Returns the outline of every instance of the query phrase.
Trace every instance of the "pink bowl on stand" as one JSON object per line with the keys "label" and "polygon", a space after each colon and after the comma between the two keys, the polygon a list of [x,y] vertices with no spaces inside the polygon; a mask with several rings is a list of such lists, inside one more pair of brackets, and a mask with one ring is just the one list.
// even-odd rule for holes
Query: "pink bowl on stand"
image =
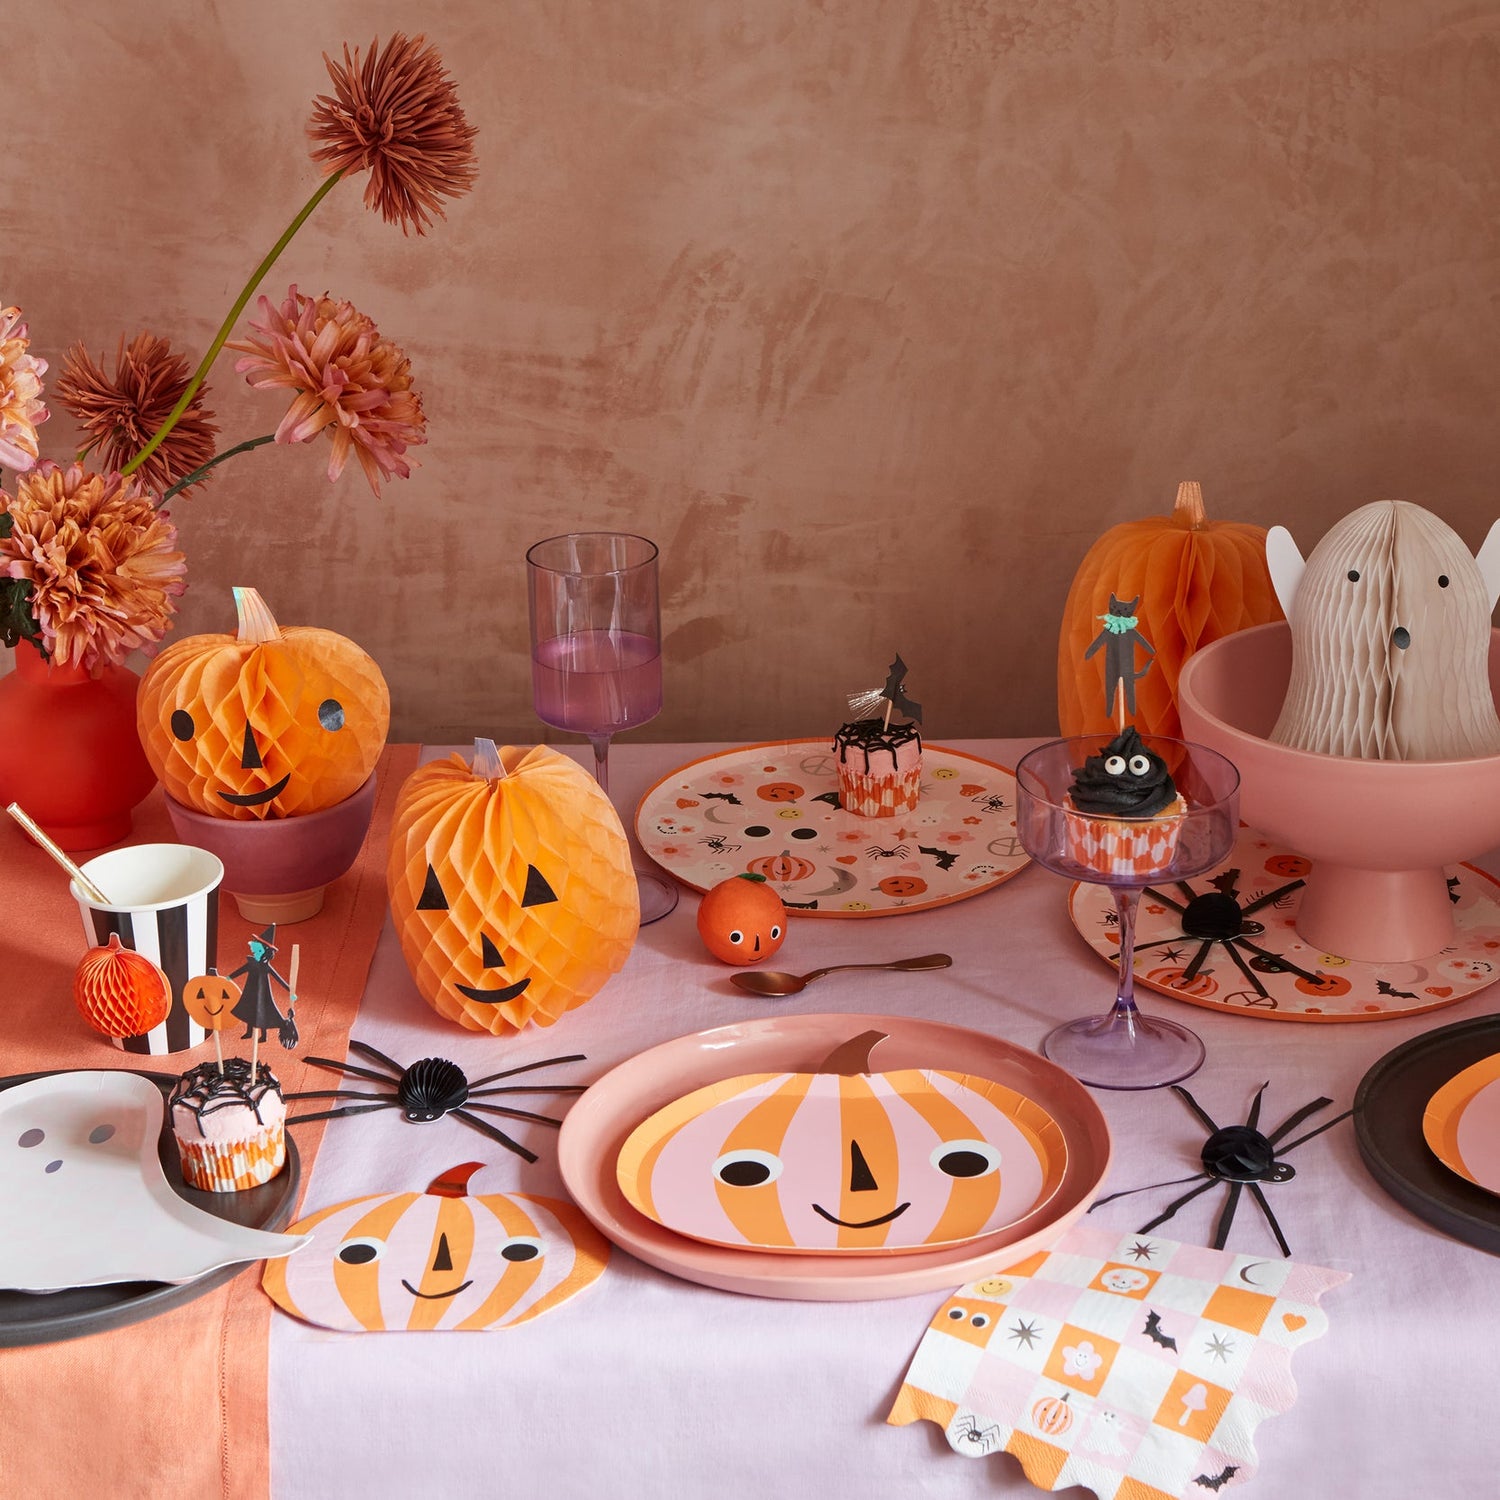
{"label": "pink bowl on stand", "polygon": [[[1367,963],[1410,961],[1437,953],[1454,940],[1454,925],[1444,867],[1485,854],[1500,843],[1500,755],[1449,761],[1380,761],[1325,755],[1286,747],[1268,738],[1279,716],[1291,672],[1292,642],[1290,626],[1281,621],[1224,637],[1190,656],[1178,680],[1178,705],[1186,738],[1208,745],[1233,761],[1241,772],[1241,815],[1248,825],[1312,860],[1296,927],[1310,946]],[[1492,632],[1489,664],[1491,691],[1500,690],[1500,631]]]}
{"label": "pink bowl on stand", "polygon": [[212,851],[224,864],[223,890],[233,895],[241,915],[249,922],[286,924],[309,919],[322,909],[325,887],[348,871],[357,859],[372,818],[376,793],[376,773],[345,801],[316,812],[276,819],[242,820],[209,816],[165,796],[169,816],[180,841]]}

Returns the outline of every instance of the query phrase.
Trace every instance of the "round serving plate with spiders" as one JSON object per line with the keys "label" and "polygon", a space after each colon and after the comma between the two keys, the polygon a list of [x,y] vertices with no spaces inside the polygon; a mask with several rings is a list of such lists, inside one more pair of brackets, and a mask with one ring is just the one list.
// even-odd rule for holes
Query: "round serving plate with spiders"
{"label": "round serving plate with spiders", "polygon": [[[1458,865],[1446,870],[1456,929],[1454,943],[1440,953],[1415,962],[1373,963],[1349,959],[1306,946],[1295,929],[1303,878],[1311,861],[1244,827],[1229,858],[1221,867],[1193,881],[1146,887],[1139,901],[1135,952],[1135,983],[1197,1006],[1272,1020],[1326,1023],[1370,1021],[1425,1012],[1454,1004],[1500,979],[1500,882],[1472,865]],[[1079,882],[1070,892],[1069,911],[1075,927],[1095,951],[1113,963],[1117,959],[1118,939],[1112,894],[1106,887]]]}
{"label": "round serving plate with spiders", "polygon": [[955,750],[925,744],[919,801],[914,811],[884,818],[859,817],[840,808],[837,763],[829,737],[763,743],[729,750],[691,762],[662,778],[641,798],[635,826],[644,851],[677,880],[700,893],[741,872],[763,875],[791,912],[818,917],[871,917],[931,909],[992,889],[1030,863],[1015,834],[1015,777],[1010,769]]}

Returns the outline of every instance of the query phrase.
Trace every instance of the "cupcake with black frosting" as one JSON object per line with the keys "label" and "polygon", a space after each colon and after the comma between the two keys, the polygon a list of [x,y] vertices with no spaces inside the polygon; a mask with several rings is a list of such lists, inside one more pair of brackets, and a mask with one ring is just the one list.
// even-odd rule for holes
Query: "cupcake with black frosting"
{"label": "cupcake with black frosting", "polygon": [[1069,790],[1068,801],[1078,815],[1067,814],[1066,825],[1069,857],[1086,868],[1110,877],[1154,877],[1172,860],[1186,808],[1164,760],[1148,748],[1133,725],[1128,727],[1084,763]]}
{"label": "cupcake with black frosting", "polygon": [[281,1171],[285,1161],[285,1105],[279,1083],[269,1068],[258,1063],[252,1079],[250,1062],[242,1058],[229,1058],[222,1063],[202,1063],[180,1077],[169,1099],[170,1118],[180,1154],[184,1181],[191,1187],[218,1192],[238,1191],[264,1184]]}

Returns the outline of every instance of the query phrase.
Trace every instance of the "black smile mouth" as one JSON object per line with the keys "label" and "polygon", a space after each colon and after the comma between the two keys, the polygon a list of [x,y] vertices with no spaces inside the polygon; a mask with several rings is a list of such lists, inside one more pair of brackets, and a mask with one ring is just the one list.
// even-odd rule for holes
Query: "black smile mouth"
{"label": "black smile mouth", "polygon": [[446,1292],[430,1293],[423,1293],[403,1279],[401,1285],[414,1296],[426,1300],[445,1300],[458,1294],[473,1284],[472,1279],[465,1281],[456,1287]]}
{"label": "black smile mouth", "polygon": [[833,1215],[817,1204],[812,1204],[813,1210],[827,1221],[839,1226],[860,1229],[876,1227],[891,1222],[905,1212],[910,1205],[907,1201],[885,1214],[865,1221],[845,1221]]}
{"label": "black smile mouth", "polygon": [[519,997],[528,987],[531,981],[529,976],[509,986],[488,988],[460,985],[454,986],[458,991],[469,999],[486,1004],[500,1004]]}
{"label": "black smile mouth", "polygon": [[270,801],[280,794],[289,783],[290,772],[269,787],[257,793],[236,794],[220,790],[218,795],[227,802],[233,805],[246,807],[258,805]]}

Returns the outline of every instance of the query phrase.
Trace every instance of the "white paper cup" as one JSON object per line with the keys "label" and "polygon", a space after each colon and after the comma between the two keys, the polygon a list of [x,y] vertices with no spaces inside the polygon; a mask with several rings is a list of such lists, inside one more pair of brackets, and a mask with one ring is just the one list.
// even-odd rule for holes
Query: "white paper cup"
{"label": "white paper cup", "polygon": [[105,946],[111,933],[119,934],[120,944],[154,961],[166,975],[172,988],[172,1007],[163,1023],[144,1035],[115,1042],[124,1051],[158,1056],[199,1046],[208,1033],[189,1016],[182,999],[187,982],[217,965],[219,887],[224,873],[222,862],[209,851],[185,844],[142,844],[115,849],[87,861],[80,868],[109,900],[103,904],[92,900],[72,881],[70,886],[81,913],[88,946]]}

